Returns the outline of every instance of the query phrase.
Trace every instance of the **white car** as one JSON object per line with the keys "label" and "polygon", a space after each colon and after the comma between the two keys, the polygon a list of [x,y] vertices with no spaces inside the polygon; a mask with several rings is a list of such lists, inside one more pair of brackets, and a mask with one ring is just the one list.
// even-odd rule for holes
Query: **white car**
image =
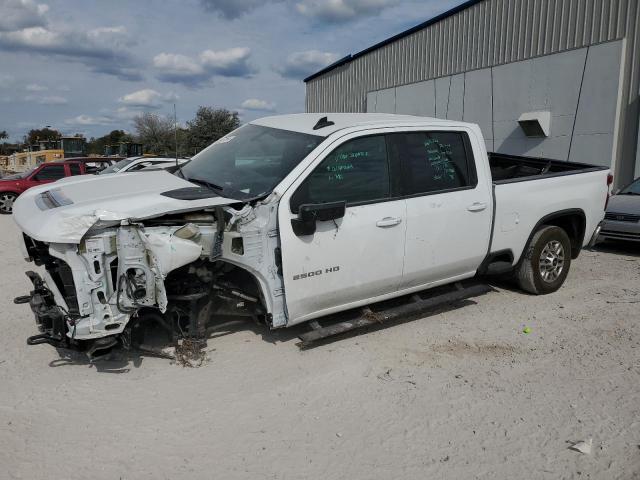
{"label": "white car", "polygon": [[382,114],[301,114],[265,118],[248,123],[212,144],[174,174],[150,171],[142,184],[136,175],[86,177],[31,189],[19,197],[14,206],[14,218],[24,235],[24,257],[46,267],[43,277],[29,272],[35,290],[15,301],[30,303],[42,333],[30,338],[29,343],[50,343],[69,347],[107,349],[120,339],[127,344],[133,326],[153,319],[170,330],[196,337],[204,336],[207,319],[237,314],[261,320],[270,328],[282,328],[488,273],[514,273],[524,291],[544,295],[560,288],[581,248],[589,243],[602,218],[611,180],[607,167],[487,153],[481,131],[475,124],[419,117]]}
{"label": "white car", "polygon": [[100,175],[106,175],[110,174],[131,172],[154,169],[160,169],[169,168],[177,164],[181,165],[189,160],[182,158],[177,159],[165,157],[142,157],[130,157],[121,160],[100,172]]}

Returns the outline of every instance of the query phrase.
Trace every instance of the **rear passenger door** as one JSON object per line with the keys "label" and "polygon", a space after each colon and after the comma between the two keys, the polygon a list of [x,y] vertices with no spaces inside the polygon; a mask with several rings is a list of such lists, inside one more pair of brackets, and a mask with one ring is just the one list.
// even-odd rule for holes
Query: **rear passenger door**
{"label": "rear passenger door", "polygon": [[83,174],[80,163],[73,162],[69,162],[67,166],[68,166],[70,173],[71,176],[75,176]]}
{"label": "rear passenger door", "polygon": [[[467,131],[415,131],[390,134],[387,139],[391,160],[401,164],[401,191],[407,202],[406,239],[404,270],[400,289],[415,287],[441,281],[473,276],[487,252],[492,220],[492,201],[489,183],[484,172],[477,171],[472,142]],[[482,181],[478,181],[479,173]]]}

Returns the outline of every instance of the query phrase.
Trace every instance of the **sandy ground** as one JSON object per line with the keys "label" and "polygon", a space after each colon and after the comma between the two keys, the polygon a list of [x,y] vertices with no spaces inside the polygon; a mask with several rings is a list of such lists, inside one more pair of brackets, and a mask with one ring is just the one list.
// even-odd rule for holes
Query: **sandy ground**
{"label": "sandy ground", "polygon": [[[0,478],[45,479],[302,479],[371,479],[482,478],[487,479],[640,478],[640,249],[587,251],[574,263],[567,284],[556,294],[545,297],[528,296],[502,286],[467,306],[302,352],[297,348],[296,330],[273,333],[253,327],[241,328],[209,340],[207,364],[200,368],[185,368],[161,359],[116,357],[91,365],[80,355],[64,359],[50,346],[27,347],[24,338],[37,332],[29,308],[12,304],[12,298],[30,290],[17,246],[18,232],[9,216],[0,217],[0,308],[3,333],[0,339]],[[593,454],[586,455],[567,449],[571,442],[593,438]],[[526,325],[533,330],[528,335],[521,332]]]}

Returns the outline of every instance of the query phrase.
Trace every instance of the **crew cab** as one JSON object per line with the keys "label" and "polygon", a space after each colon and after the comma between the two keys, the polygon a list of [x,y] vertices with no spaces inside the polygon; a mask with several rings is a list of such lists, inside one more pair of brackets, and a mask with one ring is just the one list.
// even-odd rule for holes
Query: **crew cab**
{"label": "crew cab", "polygon": [[25,191],[30,188],[52,182],[66,177],[88,173],[85,164],[79,161],[61,161],[44,163],[26,172],[7,176],[0,180],[0,213],[4,214],[8,214],[12,213],[12,209],[16,198]]}
{"label": "crew cab", "polygon": [[524,290],[535,295],[554,292],[564,283],[571,265],[603,219],[611,179],[607,167],[488,153],[479,127],[474,124],[402,115],[333,113],[277,116],[252,121],[215,142],[174,173],[149,171],[143,184],[136,175],[91,176],[29,190],[14,203],[14,218],[23,233],[24,258],[45,267],[42,273],[28,272],[34,286],[32,293],[15,301],[30,304],[42,333],[28,341],[94,349],[129,342],[132,326],[152,320],[170,330],[194,337],[203,337],[208,320],[233,315],[252,317],[276,329],[489,273],[514,275]]}

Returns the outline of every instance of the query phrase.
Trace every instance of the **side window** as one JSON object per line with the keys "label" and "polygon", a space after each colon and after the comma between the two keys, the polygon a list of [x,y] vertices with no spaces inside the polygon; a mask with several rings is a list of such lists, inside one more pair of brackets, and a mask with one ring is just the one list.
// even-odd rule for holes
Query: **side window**
{"label": "side window", "polygon": [[474,161],[467,135],[461,132],[414,132],[393,134],[388,137],[389,151],[393,161],[398,162],[401,166],[402,188],[404,195],[410,195],[435,192],[477,185],[477,179]]}
{"label": "side window", "polygon": [[353,139],[338,147],[323,160],[298,188],[291,198],[291,209],[296,214],[300,205],[344,201],[348,204],[353,204],[388,198],[390,193],[389,170],[385,137],[379,135]]}
{"label": "side window", "polygon": [[132,172],[133,171],[137,171],[152,165],[152,163],[150,162],[142,162],[135,165],[128,170],[128,171]]}
{"label": "side window", "polygon": [[65,172],[64,165],[46,165],[34,176],[34,180],[40,181],[53,180],[57,180],[65,177]]}
{"label": "side window", "polygon": [[76,163],[69,163],[70,174],[73,176],[74,175],[81,175],[81,172],[80,165]]}

